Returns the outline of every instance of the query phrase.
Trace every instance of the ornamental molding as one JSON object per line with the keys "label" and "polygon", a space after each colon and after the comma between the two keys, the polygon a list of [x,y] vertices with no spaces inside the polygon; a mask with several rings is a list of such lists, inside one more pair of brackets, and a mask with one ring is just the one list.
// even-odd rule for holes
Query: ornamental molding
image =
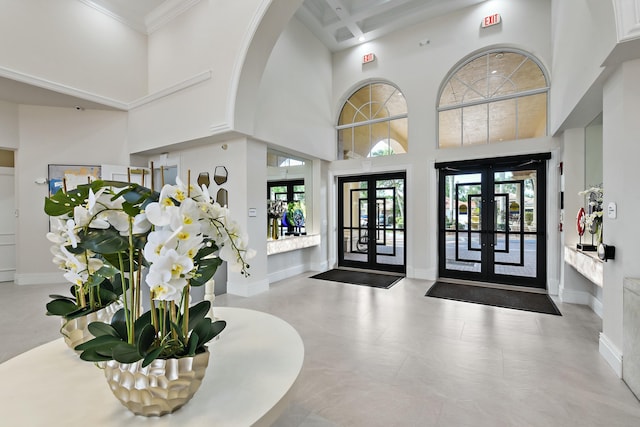
{"label": "ornamental molding", "polygon": [[617,38],[618,43],[640,38],[640,0],[613,0],[616,24]]}
{"label": "ornamental molding", "polygon": [[147,34],[151,34],[165,25],[200,2],[200,0],[167,0],[162,5],[155,9],[146,16],[145,19],[146,30]]}

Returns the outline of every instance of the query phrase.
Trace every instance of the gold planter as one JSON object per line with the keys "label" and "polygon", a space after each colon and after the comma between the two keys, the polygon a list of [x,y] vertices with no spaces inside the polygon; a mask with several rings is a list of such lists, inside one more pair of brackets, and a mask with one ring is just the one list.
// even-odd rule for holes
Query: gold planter
{"label": "gold planter", "polygon": [[61,319],[62,326],[60,331],[64,338],[66,344],[73,350],[79,345],[95,337],[88,331],[88,325],[93,322],[99,321],[101,322],[110,323],[113,316],[123,305],[119,300],[95,312],[71,320]]}
{"label": "gold planter", "polygon": [[157,359],[143,369],[141,361],[129,364],[122,363],[111,360],[107,362],[104,371],[109,387],[120,402],[136,415],[151,416],[161,416],[176,411],[191,399],[202,383],[209,360],[209,350],[195,356],[176,359]]}

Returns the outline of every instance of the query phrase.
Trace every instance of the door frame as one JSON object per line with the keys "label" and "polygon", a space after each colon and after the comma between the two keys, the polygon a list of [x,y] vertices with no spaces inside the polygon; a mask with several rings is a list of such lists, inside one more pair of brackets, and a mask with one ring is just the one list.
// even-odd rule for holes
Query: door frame
{"label": "door frame", "polygon": [[[366,270],[372,270],[406,274],[407,254],[407,212],[406,208],[407,204],[407,172],[403,170],[399,171],[395,171],[377,172],[373,173],[337,176],[337,210],[336,227],[338,232],[336,234],[337,240],[336,244],[337,252],[336,262],[338,267],[343,267]],[[375,181],[381,179],[402,179],[404,182],[404,203],[402,210],[404,222],[402,231],[404,236],[402,265],[390,264],[384,264],[375,262],[376,254],[376,239],[369,239],[367,253],[369,254],[367,262],[363,262],[344,259],[344,245],[343,232],[345,224],[343,223],[344,213],[344,209],[343,184],[347,182],[368,181]],[[368,213],[367,232],[369,236],[376,235],[376,221],[370,221],[371,214],[375,209],[377,199],[375,193],[376,186],[373,185],[374,193],[368,191],[372,188],[367,188],[368,194],[373,194],[374,204],[367,204],[368,208]],[[367,200],[372,200],[369,196]]]}
{"label": "door frame", "polygon": [[[547,224],[549,220],[547,216],[547,180],[548,168],[547,162],[551,157],[551,153],[539,153],[527,155],[444,162],[436,163],[435,167],[439,170],[438,177],[438,273],[441,278],[459,279],[542,289],[547,289]],[[445,181],[441,178],[447,174],[457,173],[466,174],[479,173],[489,175],[498,170],[518,170],[537,169],[537,186],[536,209],[543,221],[536,221],[536,277],[502,275],[488,272],[488,268],[482,268],[486,271],[478,273],[446,269],[446,254],[445,191]],[[488,202],[485,206],[485,212],[482,229],[487,230],[487,234],[491,234],[490,227],[493,223],[493,205],[487,210]],[[494,196],[494,188],[492,188],[493,178],[489,180],[483,179],[482,184],[482,194]],[[481,262],[493,265],[494,253],[487,247],[484,251],[485,255],[490,252],[489,256],[483,255]],[[493,196],[490,203],[493,204]]]}

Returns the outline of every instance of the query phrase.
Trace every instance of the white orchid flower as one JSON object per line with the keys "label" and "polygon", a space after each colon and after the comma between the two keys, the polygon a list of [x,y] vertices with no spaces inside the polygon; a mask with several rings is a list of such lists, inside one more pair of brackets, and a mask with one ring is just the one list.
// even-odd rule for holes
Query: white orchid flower
{"label": "white orchid flower", "polygon": [[175,248],[177,245],[177,241],[175,237],[172,238],[173,234],[170,230],[159,230],[157,229],[149,234],[143,252],[145,259],[154,264],[164,253],[169,248]]}
{"label": "white orchid flower", "polygon": [[194,268],[194,264],[192,259],[185,255],[182,255],[173,249],[168,249],[156,262],[151,265],[150,270],[161,273],[166,277],[167,271],[170,275],[171,284],[182,289],[186,284],[188,278],[191,278],[191,273]]}
{"label": "white orchid flower", "polygon": [[133,224],[133,228],[132,230],[133,234],[144,234],[150,230],[152,225],[147,218],[146,213],[142,212],[134,217]]}
{"label": "white orchid flower", "polygon": [[179,290],[169,282],[169,275],[163,274],[163,272],[154,270],[150,270],[146,277],[146,282],[151,291],[151,299],[155,300],[170,301],[174,301],[179,302],[181,297],[181,289]]}

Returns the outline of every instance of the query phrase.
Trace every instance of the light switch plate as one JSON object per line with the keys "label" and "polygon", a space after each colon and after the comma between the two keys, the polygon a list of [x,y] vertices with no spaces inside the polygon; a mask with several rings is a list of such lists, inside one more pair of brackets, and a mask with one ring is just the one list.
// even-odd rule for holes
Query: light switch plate
{"label": "light switch plate", "polygon": [[614,202],[609,202],[607,209],[608,218],[612,219],[616,219],[617,217],[617,204]]}

